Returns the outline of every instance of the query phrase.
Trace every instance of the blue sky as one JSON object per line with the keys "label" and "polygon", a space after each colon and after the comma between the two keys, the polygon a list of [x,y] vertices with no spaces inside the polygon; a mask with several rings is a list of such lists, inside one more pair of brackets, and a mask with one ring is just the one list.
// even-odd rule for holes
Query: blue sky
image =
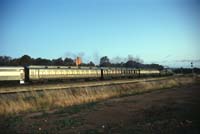
{"label": "blue sky", "polygon": [[174,67],[185,67],[189,66],[190,61],[193,61],[195,66],[200,67],[200,56],[199,52],[200,48],[200,2],[197,0],[151,0],[151,2],[148,0],[0,0],[0,55],[7,55],[13,57],[18,57],[27,54],[34,58],[41,57],[46,58],[71,57],[73,58],[78,55],[82,56],[84,61],[87,62],[91,60],[97,63],[100,57],[106,55],[114,60],[117,56],[123,59],[129,55],[141,58],[146,63],[157,63]]}

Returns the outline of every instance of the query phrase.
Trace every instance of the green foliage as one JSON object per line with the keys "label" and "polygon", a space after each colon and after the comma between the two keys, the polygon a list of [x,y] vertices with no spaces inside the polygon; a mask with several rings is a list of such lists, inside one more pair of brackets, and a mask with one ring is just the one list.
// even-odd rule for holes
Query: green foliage
{"label": "green foliage", "polygon": [[112,65],[111,64],[109,58],[106,56],[105,56],[101,58],[100,61],[100,66],[104,67],[108,67]]}

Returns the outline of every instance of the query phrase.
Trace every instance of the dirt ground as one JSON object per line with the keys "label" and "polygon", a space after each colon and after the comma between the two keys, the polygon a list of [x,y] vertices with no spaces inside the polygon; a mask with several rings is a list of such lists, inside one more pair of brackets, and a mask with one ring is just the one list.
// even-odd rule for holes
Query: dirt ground
{"label": "dirt ground", "polygon": [[47,112],[27,114],[19,116],[11,117],[1,117],[0,122],[0,132],[3,134],[9,133],[10,134],[14,133],[27,134],[48,134],[46,133],[59,134],[144,134],[199,134],[200,132],[200,84],[194,84],[185,86],[162,90],[153,91],[153,92],[117,98],[114,98],[104,101],[66,108],[51,111]]}

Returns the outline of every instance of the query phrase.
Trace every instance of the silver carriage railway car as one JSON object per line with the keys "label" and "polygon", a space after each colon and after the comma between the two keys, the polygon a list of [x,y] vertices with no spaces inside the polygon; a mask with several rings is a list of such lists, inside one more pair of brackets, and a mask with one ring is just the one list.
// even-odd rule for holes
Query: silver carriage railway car
{"label": "silver carriage railway car", "polygon": [[82,78],[100,78],[101,76],[101,70],[100,70],[96,68],[82,67],[80,68],[76,67],[58,66],[29,66],[25,68],[26,76],[26,80],[29,81],[34,80],[51,79],[65,79]]}
{"label": "silver carriage railway car", "polygon": [[167,69],[163,69],[161,72],[160,70],[161,76],[166,76],[173,75],[173,71],[171,69],[165,68]]}
{"label": "silver carriage railway car", "polygon": [[21,84],[23,84],[25,79],[25,75],[24,68],[22,67],[0,67],[0,81],[20,81]]}
{"label": "silver carriage railway car", "polygon": [[131,68],[107,68],[103,67],[105,68],[101,68],[103,72],[103,77],[105,78],[124,77],[130,77],[139,76],[139,69]]}
{"label": "silver carriage railway car", "polygon": [[140,71],[140,75],[143,76],[159,76],[160,75],[160,71],[155,69],[147,69],[149,70],[145,69],[146,70],[142,69]]}

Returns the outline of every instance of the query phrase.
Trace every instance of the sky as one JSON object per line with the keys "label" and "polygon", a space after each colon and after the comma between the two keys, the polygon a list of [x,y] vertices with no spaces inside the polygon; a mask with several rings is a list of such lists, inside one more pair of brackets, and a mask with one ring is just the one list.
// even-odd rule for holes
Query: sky
{"label": "sky", "polygon": [[6,55],[16,58],[21,56],[27,54],[35,58],[39,57],[52,59],[62,57],[62,58],[69,57],[74,58],[77,56],[81,56],[84,62],[92,61],[97,64],[102,56],[108,56],[111,60],[118,59],[119,62],[123,61],[128,54],[141,59],[146,63],[156,63],[171,67],[189,67],[192,61],[195,67],[200,67],[200,0],[112,0],[0,0],[0,55]]}

